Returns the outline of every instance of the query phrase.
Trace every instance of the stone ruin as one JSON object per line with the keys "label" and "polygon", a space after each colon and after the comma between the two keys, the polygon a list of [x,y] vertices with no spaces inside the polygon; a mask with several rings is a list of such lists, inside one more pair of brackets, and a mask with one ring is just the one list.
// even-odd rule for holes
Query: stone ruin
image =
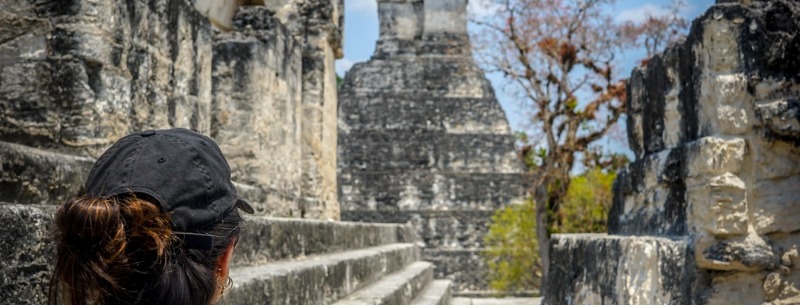
{"label": "stone ruin", "polygon": [[233,26],[232,31],[219,31],[194,8],[224,2],[229,8],[217,8],[216,12],[236,11],[238,1],[182,1],[160,0],[136,1],[37,1],[13,0],[0,3],[0,102],[0,153],[3,171],[0,177],[0,201],[15,203],[55,204],[78,192],[93,160],[117,139],[133,131],[171,127],[189,128],[210,135],[218,141],[233,168],[233,178],[251,201],[261,203],[256,208],[261,215],[339,219],[335,185],[336,105],[336,83],[333,62],[341,53],[341,2],[288,2],[278,11],[262,6],[243,7],[234,18],[224,22]]}
{"label": "stone ruin", "polygon": [[720,1],[694,22],[687,38],[649,61],[646,67],[635,69],[630,80],[627,125],[630,146],[637,159],[618,175],[614,188],[615,199],[609,215],[609,235],[571,234],[553,236],[551,248],[551,271],[543,291],[545,304],[800,304],[800,131],[800,3],[788,0],[755,1]]}
{"label": "stone ruin", "polygon": [[[52,218],[56,205],[82,192],[82,185],[94,160],[119,137],[134,131],[173,127],[189,128],[212,136],[228,158],[238,191],[256,207],[257,215],[248,219],[232,263],[233,286],[223,297],[219,304],[449,305],[453,281],[434,279],[434,265],[424,260],[416,229],[410,224],[340,223],[337,196],[337,98],[333,59],[341,57],[342,0],[254,1],[236,0],[54,1],[11,0],[0,3],[0,241],[0,304],[45,304],[53,259]],[[489,85],[470,58],[464,18],[466,1],[382,2],[383,22],[400,36],[384,35],[376,57],[395,67],[409,64],[394,57],[399,52],[412,52],[418,69],[396,71],[422,77],[406,87],[391,85],[400,78],[376,81],[380,76],[367,76],[366,83],[386,87],[362,88],[350,94],[355,97],[396,99],[394,124],[413,124],[402,144],[420,151],[407,150],[405,157],[435,156],[437,164],[414,163],[420,168],[399,180],[381,181],[384,186],[418,190],[403,193],[401,207],[428,207],[403,214],[384,213],[389,221],[425,220],[426,243],[438,245],[425,251],[425,257],[445,261],[435,270],[457,270],[459,280],[467,277],[461,264],[479,268],[480,235],[493,210],[521,192],[511,137],[507,123]],[[414,8],[406,12],[430,19],[424,32],[419,20],[410,37],[405,26],[386,18],[385,12]],[[372,60],[373,73],[383,73],[392,69]],[[349,158],[366,152],[353,149],[339,153]],[[415,108],[410,100],[425,97],[425,107]],[[348,89],[354,86],[362,76],[348,76]],[[479,148],[473,152],[455,150],[460,144]],[[425,42],[416,42],[416,31],[424,33]],[[357,139],[345,134],[344,143],[356,143]],[[363,159],[370,162],[395,162],[390,159]],[[367,114],[390,118],[382,110]],[[434,189],[418,184],[435,180]],[[413,97],[410,92],[423,89],[424,95]],[[459,76],[460,83],[444,80]],[[362,128],[353,124],[353,136]],[[413,110],[432,111],[424,115]]]}
{"label": "stone ruin", "polygon": [[514,139],[505,116],[490,84],[472,58],[466,19],[467,0],[378,0],[380,34],[374,54],[368,62],[356,64],[349,71],[339,92],[338,183],[342,220],[405,223],[411,220],[425,246],[421,257],[436,264],[436,277],[453,279],[457,292],[473,294],[488,290],[488,270],[481,255],[483,239],[494,211],[524,196],[523,170],[514,148]]}
{"label": "stone ruin", "polygon": [[[94,159],[116,139],[134,130],[185,126],[214,136],[229,157],[240,192],[257,206],[259,215],[250,219],[233,261],[234,285],[221,304],[392,304],[449,304],[450,290],[481,290],[479,253],[488,215],[523,192],[508,125],[483,75],[470,58],[463,17],[465,1],[380,1],[381,37],[371,62],[353,66],[337,103],[333,59],[341,55],[341,1],[212,1],[208,0],[58,1],[0,0],[0,231],[0,304],[44,304],[53,253],[50,222],[55,205],[78,192]],[[633,73],[628,97],[630,145],[637,158],[617,179],[609,235],[556,235],[552,243],[552,267],[544,289],[545,304],[800,304],[800,202],[795,192],[800,182],[800,3],[788,0],[720,1],[695,22],[688,38]],[[356,223],[271,217],[338,219],[340,202],[344,219],[396,222],[410,220],[418,225]],[[433,280],[434,274],[457,280]]]}
{"label": "stone ruin", "polygon": [[[421,261],[422,251],[412,225],[340,222],[336,188],[337,104],[334,59],[341,57],[342,2],[337,0],[229,1],[208,0],[66,1],[0,0],[0,233],[0,304],[45,304],[54,253],[51,221],[56,205],[79,193],[93,161],[118,138],[134,131],[173,127],[190,128],[214,137],[229,160],[238,191],[256,207],[257,215],[249,218],[232,261],[231,276],[235,283],[219,304],[366,305],[449,305],[452,280],[434,280],[434,265]],[[491,133],[481,123],[496,124],[501,138],[485,147],[511,146],[507,125],[497,104],[481,104],[480,99],[490,97],[491,89],[472,62],[445,56],[447,64],[426,68],[465,70],[474,87],[444,88],[438,92],[463,96],[470,92],[478,95],[464,101],[479,107],[469,116],[449,118],[452,127],[485,140]],[[442,54],[470,49],[454,45],[467,39],[449,40],[442,30],[441,44],[428,44]],[[470,207],[495,207],[504,202],[499,190],[492,196],[479,197]],[[468,168],[486,154],[472,156],[460,151],[451,168]],[[513,160],[512,149],[485,166],[501,168]],[[433,12],[447,17],[450,2],[430,3]],[[448,177],[460,179],[476,171],[461,170]],[[489,215],[483,210],[465,210],[463,215]],[[468,232],[440,232],[463,238]],[[458,104],[443,98],[451,107],[440,111],[452,111]],[[458,196],[457,187],[442,194]],[[452,229],[471,228],[472,222]],[[421,144],[432,153],[431,142]]]}

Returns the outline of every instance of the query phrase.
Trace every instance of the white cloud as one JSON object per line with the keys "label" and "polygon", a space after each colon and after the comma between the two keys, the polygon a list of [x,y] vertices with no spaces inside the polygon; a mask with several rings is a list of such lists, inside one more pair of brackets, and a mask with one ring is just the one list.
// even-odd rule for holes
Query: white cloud
{"label": "white cloud", "polygon": [[497,10],[500,6],[499,4],[494,2],[490,0],[472,0],[468,1],[468,5],[467,9],[468,15],[472,18],[481,18],[489,16],[494,15]]}
{"label": "white cloud", "polygon": [[619,22],[623,22],[630,21],[636,23],[640,23],[645,21],[648,16],[660,16],[669,15],[670,11],[668,8],[651,4],[647,4],[632,8],[625,9],[621,11],[616,15],[615,20]]}
{"label": "white cloud", "polygon": [[[660,5],[649,3],[637,7],[633,7],[621,10],[620,12],[616,13],[615,21],[622,22],[630,21],[636,23],[644,22],[648,16],[655,16],[655,17],[668,15],[672,13],[670,4]],[[695,11],[697,7],[694,3],[688,3],[688,1],[684,1],[680,7],[678,13],[680,15],[690,21],[696,14]]]}
{"label": "white cloud", "polygon": [[346,0],[345,3],[346,9],[352,11],[356,12],[369,13],[373,13],[377,12],[377,0]]}
{"label": "white cloud", "polygon": [[348,70],[352,67],[354,63],[353,61],[346,58],[344,58],[336,60],[335,65],[336,74],[343,78],[344,76]]}

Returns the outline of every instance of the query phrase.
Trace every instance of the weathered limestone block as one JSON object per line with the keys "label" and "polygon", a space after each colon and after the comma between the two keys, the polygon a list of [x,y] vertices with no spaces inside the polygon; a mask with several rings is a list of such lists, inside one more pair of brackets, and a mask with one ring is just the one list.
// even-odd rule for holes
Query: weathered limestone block
{"label": "weathered limestone block", "polygon": [[800,137],[800,122],[798,122],[798,116],[800,116],[800,101],[796,98],[781,100],[756,106],[756,115],[759,120],[761,125],[765,127],[772,135],[788,140],[793,140],[797,141]]}
{"label": "weathered limestone block", "polygon": [[778,179],[772,181],[766,180],[757,182],[752,188],[752,199],[754,204],[750,205],[753,212],[753,221],[757,232],[764,235],[776,232],[797,234],[800,229],[800,225],[797,220],[800,218],[800,203],[798,200],[797,188],[800,183],[800,177],[796,176],[790,178]]}
{"label": "weathered limestone block", "polygon": [[185,127],[207,132],[209,128],[211,45],[209,24],[188,2],[181,0],[118,1],[46,1],[39,3],[16,0],[5,5],[0,21],[0,27],[16,29],[8,33],[0,50],[3,73],[0,82],[0,140],[95,157],[118,138],[134,130],[169,127]]}
{"label": "weathered limestone block", "polygon": [[797,235],[781,234],[779,235],[772,235],[769,241],[773,254],[769,262],[771,265],[769,269],[755,272],[731,272],[715,273],[712,284],[714,289],[708,298],[708,304],[729,304],[734,303],[751,304],[796,304],[798,300],[798,292],[800,292],[800,275],[798,265],[798,247],[800,247],[800,239]]}
{"label": "weathered limestone block", "polygon": [[95,160],[90,158],[60,154],[12,143],[0,142],[0,201],[4,202],[26,204],[59,204],[80,193],[83,188],[83,184]]}
{"label": "weathered limestone block", "polygon": [[[448,279],[454,282],[452,289],[463,292],[472,291],[484,291],[488,285],[489,273],[489,269],[482,254],[483,249],[457,249],[453,250],[439,249],[425,249],[422,254],[422,259],[435,264],[434,273],[434,277],[441,279]],[[464,266],[469,266],[469,268],[464,268]]]}
{"label": "weathered limestone block", "polygon": [[713,137],[706,137],[672,149],[666,149],[656,154],[651,154],[631,164],[628,168],[620,173],[615,185],[615,197],[609,224],[609,232],[617,234],[638,234],[678,236],[687,234],[687,228],[701,231],[712,230],[714,235],[744,235],[747,230],[747,209],[745,197],[746,189],[743,181],[734,174],[742,170],[746,148],[744,139],[737,138],[729,140]]}
{"label": "weathered limestone block", "polygon": [[703,280],[694,276],[691,257],[686,257],[687,245],[685,241],[651,237],[626,237],[598,234],[564,234],[554,236],[551,245],[551,255],[554,259],[551,265],[551,273],[542,293],[544,297],[543,304],[549,305],[564,304],[628,304],[632,305],[647,304],[690,304],[692,290],[693,286],[702,284]]}
{"label": "weathered limestone block", "polygon": [[681,143],[693,139],[697,133],[695,126],[697,118],[694,91],[690,89],[694,86],[694,78],[692,61],[694,57],[691,47],[687,44],[675,44],[670,46],[661,54],[655,56],[649,60],[647,66],[634,69],[629,82],[627,106],[628,112],[627,125],[629,146],[634,152],[637,158],[666,149],[677,147]]}
{"label": "weathered limestone block", "polygon": [[688,144],[687,169],[686,175],[687,201],[691,210],[689,214],[689,225],[694,232],[722,238],[733,236],[743,236],[747,234],[748,228],[747,203],[747,185],[738,175],[743,167],[746,148],[744,139],[736,138],[729,140],[712,137],[707,137]]}
{"label": "weathered limestone block", "polygon": [[51,206],[20,205],[0,203],[0,229],[3,233],[0,237],[0,303],[4,304],[37,305],[47,303],[47,293],[53,267],[55,249],[52,240],[52,230],[51,219],[55,209]]}
{"label": "weathered limestone block", "polygon": [[800,225],[797,220],[800,215],[800,202],[797,195],[797,186],[800,181],[800,150],[797,145],[789,141],[766,138],[753,138],[750,151],[753,159],[753,180],[748,200],[750,201],[749,209],[752,213],[752,221],[756,231],[761,235],[766,235],[779,232],[790,233],[800,231]]}
{"label": "weathered limestone block", "polygon": [[264,7],[253,6],[241,8],[232,22],[234,31],[219,33],[215,36],[213,85],[214,99],[212,105],[213,118],[211,136],[218,141],[232,168],[232,179],[238,182],[255,186],[264,190],[271,198],[256,202],[254,206],[259,214],[281,216],[301,216],[302,158],[297,152],[301,150],[302,70],[302,44],[296,41],[284,26]]}
{"label": "weathered limestone block", "polygon": [[464,13],[467,9],[467,0],[442,0],[440,1],[424,1],[423,5],[424,7],[424,22],[423,35],[430,36],[442,33],[453,35],[467,35],[467,17]]}
{"label": "weathered limestone block", "polygon": [[190,0],[193,2],[195,9],[203,15],[207,17],[210,22],[222,30],[230,30],[234,28],[234,23],[233,19],[236,14],[239,7],[246,5],[264,5],[264,0],[227,0],[223,1],[213,0]]}
{"label": "weathered limestone block", "polygon": [[609,216],[609,233],[615,234],[630,235],[679,236],[687,233],[686,187],[684,181],[685,163],[687,162],[686,149],[680,148],[665,150],[657,154],[651,154],[630,164],[625,170],[619,172],[616,180],[613,186],[614,196],[612,207]]}
{"label": "weathered limestone block", "polygon": [[421,8],[424,6],[423,1],[415,0],[402,0],[398,1],[378,1],[378,16],[380,27],[380,32],[378,40],[376,43],[375,58],[383,58],[401,55],[406,55],[413,56],[416,52],[416,44],[414,40],[419,38],[422,34],[424,13]]}
{"label": "weathered limestone block", "polygon": [[726,173],[738,174],[742,169],[746,148],[746,144],[744,139],[736,138],[728,140],[714,137],[705,137],[688,144],[688,154],[687,158],[690,160],[687,165],[687,177],[694,178],[703,175],[716,175]]}
{"label": "weathered limestone block", "polygon": [[772,270],[778,268],[779,258],[767,241],[756,235],[749,235],[745,237],[741,237],[721,239],[715,236],[709,236],[705,234],[699,234],[694,237],[695,259],[699,268],[711,270],[736,271],[753,272],[764,270]]}
{"label": "weathered limestone block", "polygon": [[714,236],[745,235],[748,228],[746,195],[744,182],[736,176],[729,173],[711,178],[704,186],[697,186],[688,190],[687,195],[692,208],[689,221],[694,225],[694,230],[708,232]]}

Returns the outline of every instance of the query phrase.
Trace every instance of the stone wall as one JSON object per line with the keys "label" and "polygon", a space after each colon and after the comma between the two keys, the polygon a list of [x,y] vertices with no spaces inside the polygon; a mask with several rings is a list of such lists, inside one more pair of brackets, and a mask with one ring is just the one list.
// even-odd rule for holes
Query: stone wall
{"label": "stone wall", "polygon": [[81,191],[82,180],[94,159],[117,139],[133,131],[174,127],[188,128],[213,136],[226,154],[241,192],[254,202],[259,213],[266,215],[337,219],[339,212],[335,194],[335,87],[334,58],[341,55],[341,2],[292,2],[301,14],[288,14],[273,7],[244,6],[258,1],[157,0],[139,1],[39,1],[13,0],[0,3],[0,158],[0,200],[23,204],[56,204]]}
{"label": "stone wall", "polygon": [[[669,48],[632,73],[628,97],[628,136],[636,160],[620,173],[614,187],[615,199],[609,218],[609,236],[555,236],[552,248],[552,273],[546,285],[545,304],[595,304],[602,300],[607,304],[795,304],[800,303],[800,279],[798,251],[800,244],[800,196],[796,195],[800,181],[800,63],[800,3],[779,0],[746,2],[720,1],[695,21],[686,40]],[[575,251],[598,257],[600,262],[587,264]]]}
{"label": "stone wall", "polygon": [[38,1],[16,0],[4,1],[0,24],[3,28],[0,49],[0,140],[88,157],[97,157],[107,146],[130,131],[169,126],[181,126],[208,133],[210,126],[212,36],[207,20],[184,1],[155,0],[145,1]]}
{"label": "stone wall", "polygon": [[237,182],[260,187],[264,191],[262,201],[271,203],[265,213],[274,215],[301,216],[302,158],[297,152],[301,150],[302,96],[302,45],[291,34],[264,6],[241,7],[233,22],[234,31],[218,33],[215,38],[213,87],[214,95],[211,136],[219,142],[221,148],[232,167],[232,179]]}
{"label": "stone wall", "polygon": [[309,217],[327,219],[339,219],[339,207],[336,184],[336,152],[337,134],[336,130],[337,114],[336,76],[334,63],[335,59],[343,57],[342,35],[344,18],[343,13],[344,8],[342,0],[309,1],[291,0],[264,1],[264,5],[283,23],[287,25],[288,30],[302,46],[302,107],[300,118],[303,123],[301,127],[301,149],[297,151],[302,158],[302,183],[300,188],[302,199],[302,214]]}
{"label": "stone wall", "polygon": [[339,94],[338,184],[343,219],[373,222],[413,222],[426,247],[422,257],[436,264],[436,277],[455,279],[454,288],[460,291],[487,291],[486,268],[480,257],[484,235],[493,211],[522,196],[524,188],[521,178],[521,167],[514,149],[514,140],[504,114],[484,73],[472,59],[469,39],[466,33],[466,0],[430,0],[426,1],[379,1],[380,36],[372,59],[365,63],[356,64],[347,74]]}

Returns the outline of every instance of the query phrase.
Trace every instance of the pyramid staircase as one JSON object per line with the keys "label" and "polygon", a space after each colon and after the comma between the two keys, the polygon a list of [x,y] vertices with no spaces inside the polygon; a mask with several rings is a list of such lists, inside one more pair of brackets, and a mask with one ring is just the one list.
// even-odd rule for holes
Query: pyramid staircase
{"label": "pyramid staircase", "polygon": [[[450,280],[433,280],[433,264],[420,261],[421,250],[411,225],[356,223],[256,216],[248,217],[243,229],[243,236],[234,254],[230,275],[234,282],[233,287],[224,294],[219,304],[269,304],[302,305],[323,304],[346,305],[366,304],[407,305],[444,305],[450,302],[451,284]],[[46,304],[46,293],[51,273],[55,250],[52,241],[52,218],[56,208],[52,201],[44,205],[0,202],[0,268],[0,305]],[[38,160],[34,163],[58,163],[66,171],[58,175],[71,176],[68,169],[81,169],[83,164],[91,161],[25,147],[19,154],[27,156],[26,161]],[[3,145],[6,151],[23,149],[15,145]]]}

